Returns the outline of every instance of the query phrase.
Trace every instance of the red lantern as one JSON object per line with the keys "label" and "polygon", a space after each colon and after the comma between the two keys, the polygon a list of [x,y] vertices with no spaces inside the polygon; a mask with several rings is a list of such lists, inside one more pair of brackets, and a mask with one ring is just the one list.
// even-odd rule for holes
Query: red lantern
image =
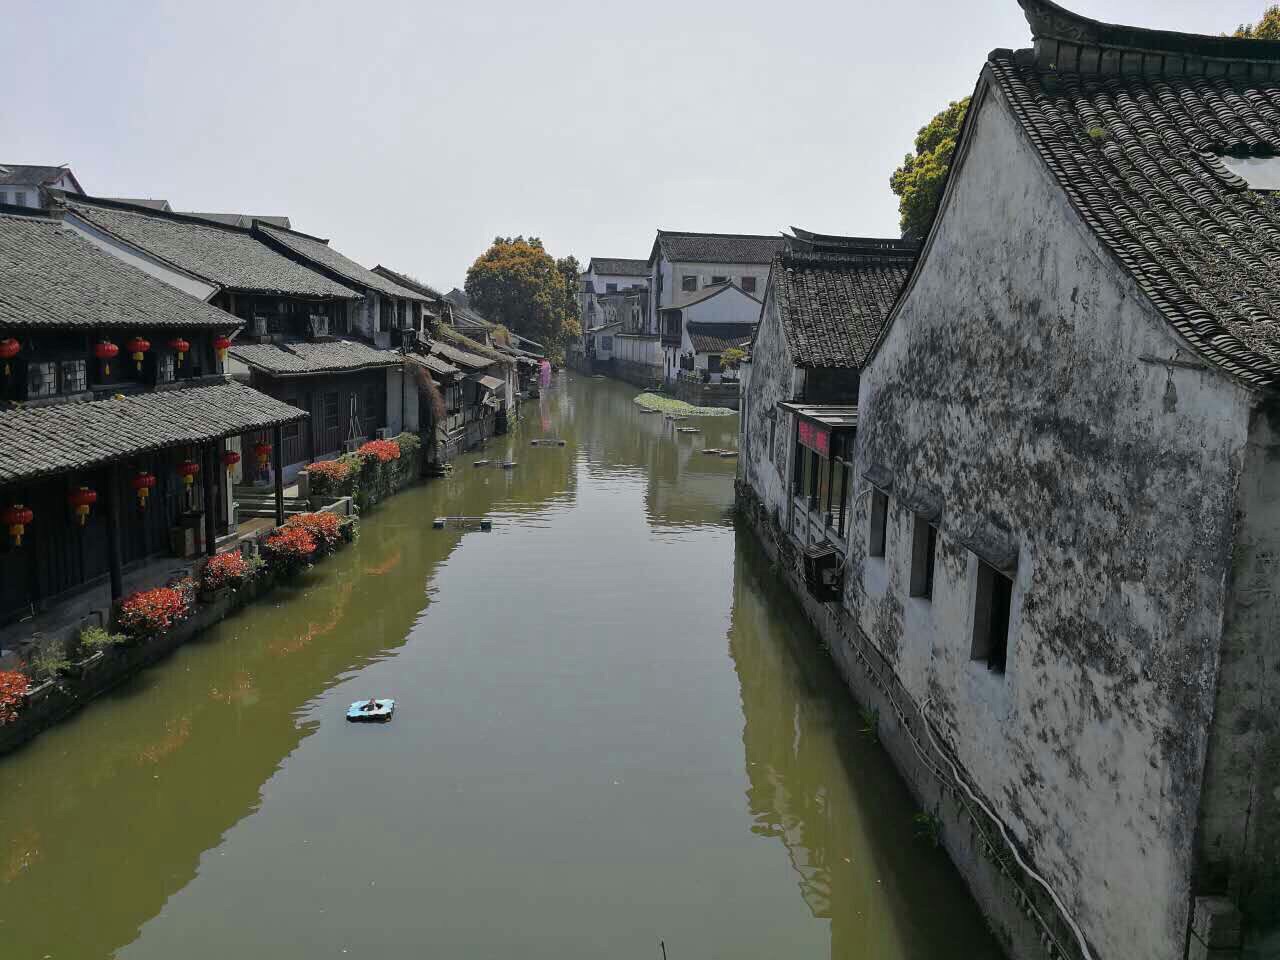
{"label": "red lantern", "polygon": [[231,450],[227,450],[222,455],[222,462],[230,473],[241,460],[241,456],[238,452]]}
{"label": "red lantern", "polygon": [[131,479],[131,485],[136,492],[139,502],[140,508],[145,509],[150,491],[156,484],[156,477],[151,473],[147,471],[140,471]]}
{"label": "red lantern", "polygon": [[151,345],[149,341],[141,337],[134,337],[125,345],[136,364],[139,371],[141,371],[144,354],[149,351]]}
{"label": "red lantern", "polygon": [[7,338],[0,341],[0,359],[5,360],[4,369],[4,374],[7,378],[10,373],[10,365],[8,361],[18,354],[21,348],[20,342],[13,338]]}
{"label": "red lantern", "polygon": [[79,525],[84,526],[89,515],[92,505],[96,503],[98,496],[97,492],[85,485],[81,485],[70,494],[68,499],[70,504],[75,510],[78,519]]}
{"label": "red lantern", "polygon": [[96,358],[103,362],[104,375],[110,376],[110,362],[119,352],[119,347],[110,341],[103,340],[95,344],[94,351]]}
{"label": "red lantern", "polygon": [[8,528],[9,535],[13,538],[14,546],[21,546],[26,527],[32,523],[34,515],[32,510],[19,503],[11,506],[4,512],[3,519]]}
{"label": "red lantern", "polygon": [[169,342],[169,347],[177,352],[177,362],[179,365],[182,363],[184,356],[190,349],[190,343],[181,337],[177,337]]}
{"label": "red lantern", "polygon": [[254,450],[257,457],[260,468],[265,468],[272,451],[271,445],[264,442],[255,445]]}
{"label": "red lantern", "polygon": [[199,470],[199,466],[196,462],[189,460],[185,460],[178,466],[177,471],[182,477],[185,484],[190,486],[194,483],[194,479]]}
{"label": "red lantern", "polygon": [[232,340],[228,337],[224,335],[219,335],[214,339],[213,344],[220,362],[226,362],[227,351],[232,344]]}

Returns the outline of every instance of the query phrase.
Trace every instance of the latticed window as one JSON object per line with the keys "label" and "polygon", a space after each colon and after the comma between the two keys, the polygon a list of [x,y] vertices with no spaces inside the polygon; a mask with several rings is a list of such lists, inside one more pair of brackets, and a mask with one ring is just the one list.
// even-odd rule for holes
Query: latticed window
{"label": "latticed window", "polygon": [[87,362],[83,359],[65,361],[61,362],[61,374],[62,380],[61,387],[63,393],[75,393],[87,390]]}
{"label": "latticed window", "polygon": [[169,383],[175,380],[175,372],[176,368],[175,363],[176,358],[173,353],[164,352],[157,355],[157,383]]}
{"label": "latticed window", "polygon": [[58,394],[57,367],[56,362],[33,362],[28,364],[28,398],[36,398],[52,396]]}

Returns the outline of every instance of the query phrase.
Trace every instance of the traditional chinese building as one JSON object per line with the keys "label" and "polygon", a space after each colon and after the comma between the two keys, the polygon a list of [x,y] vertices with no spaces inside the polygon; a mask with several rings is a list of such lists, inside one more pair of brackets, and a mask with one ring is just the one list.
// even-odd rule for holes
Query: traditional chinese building
{"label": "traditional chinese building", "polygon": [[30,614],[98,582],[110,582],[113,598],[121,596],[123,575],[156,556],[213,551],[234,520],[227,470],[245,446],[241,438],[267,435],[305,419],[306,413],[226,378],[222,358],[238,320],[226,312],[178,290],[107,253],[53,218],[0,215],[0,513],[5,521],[0,552],[0,623]]}
{"label": "traditional chinese building", "polygon": [[1280,735],[1272,718],[1280,693],[1275,557],[1280,556],[1278,464],[1280,212],[1274,203],[1280,142],[1280,44],[1113,26],[1075,15],[1046,0],[1022,0],[1034,40],[1031,49],[993,51],[981,70],[937,215],[904,289],[861,364],[842,481],[827,503],[807,474],[814,450],[760,421],[769,408],[807,418],[752,362],[746,498],[758,528],[775,551],[860,699],[881,711],[880,738],[943,828],[940,835],[1013,955],[1148,959],[1271,956],[1280,937]]}

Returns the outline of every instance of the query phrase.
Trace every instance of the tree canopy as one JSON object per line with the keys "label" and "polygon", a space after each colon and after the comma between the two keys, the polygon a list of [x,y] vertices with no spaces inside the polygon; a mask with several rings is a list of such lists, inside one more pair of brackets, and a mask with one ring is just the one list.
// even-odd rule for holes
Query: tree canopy
{"label": "tree canopy", "polygon": [[565,337],[573,335],[577,327],[576,312],[577,262],[572,256],[556,262],[544,248],[539,237],[496,237],[492,245],[468,269],[464,286],[470,305],[486,317],[514,332],[539,342],[553,355],[560,354]]}
{"label": "tree canopy", "polygon": [[1261,39],[1276,40],[1280,39],[1280,5],[1273,5],[1266,8],[1260,20],[1255,24],[1240,24],[1233,33],[1233,37],[1248,39]]}
{"label": "tree canopy", "polygon": [[903,238],[921,240],[927,231],[941,197],[961,126],[970,101],[969,97],[951,103],[918,131],[914,144],[915,152],[905,156],[903,163],[890,176],[890,188],[899,198],[900,224]]}

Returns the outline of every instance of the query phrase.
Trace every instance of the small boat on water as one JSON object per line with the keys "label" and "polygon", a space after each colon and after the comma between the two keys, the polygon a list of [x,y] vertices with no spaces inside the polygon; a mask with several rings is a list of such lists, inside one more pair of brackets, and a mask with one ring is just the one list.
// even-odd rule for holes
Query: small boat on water
{"label": "small boat on water", "polygon": [[353,722],[384,722],[391,719],[395,709],[395,700],[390,698],[378,699],[357,700],[351,704],[346,714],[347,720]]}

